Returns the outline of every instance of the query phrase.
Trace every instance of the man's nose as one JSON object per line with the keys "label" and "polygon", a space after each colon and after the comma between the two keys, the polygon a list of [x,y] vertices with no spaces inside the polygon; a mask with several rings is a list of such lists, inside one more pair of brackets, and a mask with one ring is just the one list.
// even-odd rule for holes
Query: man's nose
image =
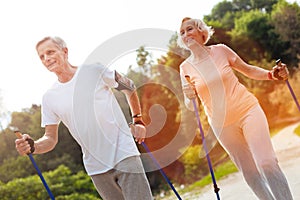
{"label": "man's nose", "polygon": [[43,61],[46,62],[50,60],[50,57],[46,55],[44,55],[44,57]]}

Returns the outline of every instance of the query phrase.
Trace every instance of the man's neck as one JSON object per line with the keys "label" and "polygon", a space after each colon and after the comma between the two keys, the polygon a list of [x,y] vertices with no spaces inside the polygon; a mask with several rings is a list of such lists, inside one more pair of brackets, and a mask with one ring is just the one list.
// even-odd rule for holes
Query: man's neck
{"label": "man's neck", "polygon": [[58,77],[58,81],[62,83],[65,83],[71,80],[76,72],[77,68],[76,66],[73,66],[69,64],[64,68],[63,69],[63,70],[58,73],[56,73],[57,77]]}

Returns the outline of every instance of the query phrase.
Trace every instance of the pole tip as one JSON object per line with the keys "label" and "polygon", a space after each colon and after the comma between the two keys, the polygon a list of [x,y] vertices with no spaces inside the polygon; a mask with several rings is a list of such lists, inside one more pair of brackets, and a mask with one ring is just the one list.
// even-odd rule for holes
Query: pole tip
{"label": "pole tip", "polygon": [[276,60],[276,65],[280,64],[281,63],[281,59],[280,58]]}
{"label": "pole tip", "polygon": [[190,77],[189,75],[185,75],[186,80],[190,83],[191,82]]}

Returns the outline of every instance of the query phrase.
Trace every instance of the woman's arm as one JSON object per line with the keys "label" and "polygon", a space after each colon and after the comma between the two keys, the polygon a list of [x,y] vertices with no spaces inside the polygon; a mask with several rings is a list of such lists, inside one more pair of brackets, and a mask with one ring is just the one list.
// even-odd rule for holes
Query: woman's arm
{"label": "woman's arm", "polygon": [[233,63],[231,63],[232,68],[233,68],[238,71],[250,78],[252,79],[259,80],[270,80],[269,72],[271,71],[252,65],[251,65],[245,62],[239,57],[237,57]]}

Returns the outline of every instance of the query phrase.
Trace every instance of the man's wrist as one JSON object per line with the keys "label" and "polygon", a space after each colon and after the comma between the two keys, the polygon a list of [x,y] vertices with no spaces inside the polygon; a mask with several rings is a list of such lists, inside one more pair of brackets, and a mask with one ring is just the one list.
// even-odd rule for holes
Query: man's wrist
{"label": "man's wrist", "polygon": [[134,115],[133,114],[132,118],[141,118],[143,116],[139,113]]}
{"label": "man's wrist", "polygon": [[29,143],[31,150],[30,148],[30,153],[28,154],[32,154],[35,150],[34,140],[30,139],[32,138],[28,138],[25,140]]}
{"label": "man's wrist", "polygon": [[137,125],[137,124],[145,126],[145,123],[141,120],[136,120],[138,121],[134,121],[133,124],[133,125]]}

